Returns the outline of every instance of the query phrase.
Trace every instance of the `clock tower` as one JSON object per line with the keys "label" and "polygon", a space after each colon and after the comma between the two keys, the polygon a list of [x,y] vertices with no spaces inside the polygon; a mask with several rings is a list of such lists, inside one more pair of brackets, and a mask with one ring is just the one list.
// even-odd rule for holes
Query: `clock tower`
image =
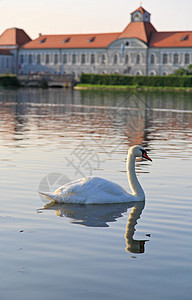
{"label": "clock tower", "polygon": [[150,13],[149,13],[141,7],[140,7],[132,13],[131,14],[131,22],[150,22]]}

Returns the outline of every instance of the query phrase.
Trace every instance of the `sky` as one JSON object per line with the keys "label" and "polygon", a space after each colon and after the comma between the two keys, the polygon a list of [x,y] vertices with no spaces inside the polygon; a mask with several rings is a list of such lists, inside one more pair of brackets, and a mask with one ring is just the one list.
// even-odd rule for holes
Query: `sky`
{"label": "sky", "polygon": [[[40,34],[63,34],[86,33],[117,32],[123,31],[130,21],[130,13],[137,9],[140,5],[142,1],[134,0],[61,0],[0,0],[0,35],[8,28],[16,27],[21,28],[33,39],[37,38]],[[151,22],[157,31],[182,31],[188,30],[192,31],[192,17],[191,19],[192,4],[192,0],[143,0],[142,5],[147,11],[151,13]]]}

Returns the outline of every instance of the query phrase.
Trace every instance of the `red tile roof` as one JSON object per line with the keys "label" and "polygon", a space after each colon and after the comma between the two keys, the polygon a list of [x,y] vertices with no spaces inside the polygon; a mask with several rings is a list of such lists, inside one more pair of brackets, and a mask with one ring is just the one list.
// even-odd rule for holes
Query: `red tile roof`
{"label": "red tile roof", "polygon": [[150,13],[145,10],[141,5],[140,7],[131,13],[132,14],[136,12],[137,11],[141,12],[143,15],[145,12],[148,13],[150,16]]}
{"label": "red tile roof", "polygon": [[23,29],[15,28],[9,28],[11,29],[7,29],[1,34],[0,39],[0,46],[4,45],[9,46],[20,46],[30,41],[31,41],[30,37],[27,35]]}
{"label": "red tile roof", "polygon": [[179,32],[158,32],[152,35],[149,46],[152,47],[168,48],[171,47],[192,47],[192,31],[181,31]]}
{"label": "red tile roof", "polygon": [[131,22],[119,36],[119,38],[137,38],[143,41],[148,44],[151,34],[157,32],[156,30],[150,22]]}
{"label": "red tile roof", "polygon": [[23,46],[24,49],[30,49],[61,48],[65,48],[63,49],[72,48],[105,48],[112,42],[117,39],[120,33],[102,33],[98,34],[84,34],[52,35],[43,35],[39,36],[36,40],[31,41]]}
{"label": "red tile roof", "polygon": [[[0,46],[17,46],[21,46],[25,49],[51,49],[58,48],[62,49],[95,48],[106,48],[113,42],[119,39],[124,38],[135,38],[139,39],[144,42],[150,47],[158,47],[162,48],[175,47],[192,47],[192,31],[170,32],[157,32],[153,25],[149,22],[130,22],[123,32],[110,33],[84,34],[74,34],[52,35],[40,35],[36,40],[31,40],[29,36],[22,29],[14,28],[8,29],[3,32],[0,37]],[[147,11],[140,7],[132,13],[139,11],[143,14]]]}

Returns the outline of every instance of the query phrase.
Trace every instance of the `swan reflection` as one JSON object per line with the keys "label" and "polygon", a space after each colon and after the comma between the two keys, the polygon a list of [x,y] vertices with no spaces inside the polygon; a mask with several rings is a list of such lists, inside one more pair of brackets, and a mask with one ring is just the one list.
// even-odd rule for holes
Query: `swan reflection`
{"label": "swan reflection", "polygon": [[44,206],[43,210],[55,210],[57,216],[69,218],[71,223],[83,225],[89,227],[109,227],[108,223],[115,222],[118,218],[122,217],[125,212],[130,208],[132,209],[129,215],[126,227],[125,237],[126,243],[126,251],[133,253],[144,253],[145,249],[144,247],[147,240],[133,240],[134,232],[136,231],[135,227],[137,222],[141,215],[145,205],[145,201],[140,201],[138,202],[126,203],[112,204],[108,204],[96,205],[92,204],[88,205],[68,204],[49,203]]}
{"label": "swan reflection", "polygon": [[126,247],[127,252],[138,253],[144,253],[145,249],[145,242],[149,240],[134,240],[133,238],[135,230],[136,232],[135,226],[137,225],[137,221],[140,217],[144,208],[145,204],[144,200],[139,202],[136,202],[131,211],[129,215],[128,221],[127,221],[125,237],[127,248]]}

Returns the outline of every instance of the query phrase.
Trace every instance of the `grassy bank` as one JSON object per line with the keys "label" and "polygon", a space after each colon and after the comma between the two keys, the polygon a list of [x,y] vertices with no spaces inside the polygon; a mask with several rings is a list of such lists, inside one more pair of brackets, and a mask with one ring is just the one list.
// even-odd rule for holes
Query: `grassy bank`
{"label": "grassy bank", "polygon": [[124,90],[143,91],[168,91],[172,92],[183,91],[192,92],[192,87],[156,87],[144,86],[140,86],[140,87],[136,85],[135,86],[123,85],[106,85],[90,84],[86,84],[78,83],[74,88],[74,89],[85,90],[87,89],[92,90],[96,89],[111,90]]}

